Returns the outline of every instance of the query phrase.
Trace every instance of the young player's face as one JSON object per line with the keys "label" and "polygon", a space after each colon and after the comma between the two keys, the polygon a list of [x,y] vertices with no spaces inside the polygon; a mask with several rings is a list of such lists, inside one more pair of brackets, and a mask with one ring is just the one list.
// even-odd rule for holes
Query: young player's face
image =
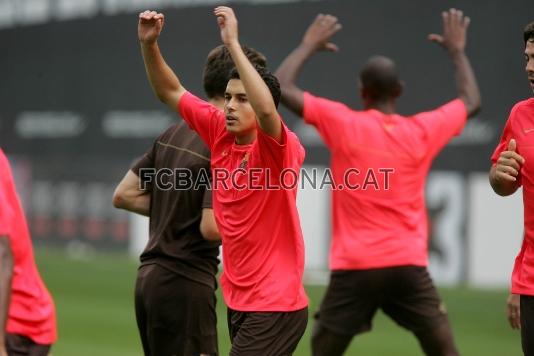
{"label": "young player's face", "polygon": [[237,79],[232,79],[228,82],[225,94],[225,101],[224,110],[226,117],[226,127],[227,131],[237,136],[242,136],[249,135],[256,130],[256,116],[254,111],[247,98],[244,87],[241,80]]}
{"label": "young player's face", "polygon": [[528,79],[530,83],[530,87],[534,93],[534,41],[528,41],[526,46],[525,47],[525,60],[527,61],[527,65],[525,68],[526,72],[527,70]]}

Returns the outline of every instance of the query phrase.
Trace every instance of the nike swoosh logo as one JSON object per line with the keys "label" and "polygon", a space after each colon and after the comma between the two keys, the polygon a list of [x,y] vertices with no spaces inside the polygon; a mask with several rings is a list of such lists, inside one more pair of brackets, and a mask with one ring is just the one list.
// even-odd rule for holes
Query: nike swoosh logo
{"label": "nike swoosh logo", "polygon": [[525,128],[524,133],[528,133],[534,131],[534,128],[530,128],[532,129],[526,129]]}

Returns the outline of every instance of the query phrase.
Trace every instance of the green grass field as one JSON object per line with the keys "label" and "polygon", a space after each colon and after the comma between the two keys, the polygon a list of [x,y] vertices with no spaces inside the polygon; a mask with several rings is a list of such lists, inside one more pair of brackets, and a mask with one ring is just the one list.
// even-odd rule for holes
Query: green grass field
{"label": "green grass field", "polygon": [[[133,291],[137,262],[121,254],[100,254],[90,259],[78,260],[69,258],[61,251],[40,248],[36,252],[39,268],[56,302],[59,328],[59,340],[52,350],[54,356],[113,356],[142,355],[135,322],[133,303]],[[457,342],[462,355],[506,356],[521,355],[519,333],[510,329],[504,316],[506,292],[457,288],[439,290],[447,306]],[[351,355],[409,356],[422,354],[414,337],[379,313],[375,320],[372,332],[355,338],[346,354]],[[229,346],[224,303],[219,297],[218,310],[220,355],[228,355]],[[307,286],[310,303],[310,317],[317,307],[324,293],[324,286]],[[310,355],[309,341],[312,324],[312,319],[295,355]]]}

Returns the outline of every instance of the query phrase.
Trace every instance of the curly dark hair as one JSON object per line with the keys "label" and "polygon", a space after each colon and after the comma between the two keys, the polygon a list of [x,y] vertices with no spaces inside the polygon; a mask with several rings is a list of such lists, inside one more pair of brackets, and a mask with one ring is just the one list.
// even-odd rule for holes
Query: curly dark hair
{"label": "curly dark hair", "polygon": [[524,29],[524,33],[523,36],[525,44],[526,47],[527,42],[534,42],[534,22],[530,22]]}
{"label": "curly dark hair", "polygon": [[[269,71],[265,67],[256,65],[255,67],[257,71],[269,89],[276,107],[278,108],[279,103],[281,98],[281,90],[279,82],[277,78]],[[228,76],[228,81],[232,79],[240,79],[240,77],[237,68],[234,68],[230,73],[229,78]]]}
{"label": "curly dark hair", "polygon": [[[204,90],[208,98],[224,97],[229,75],[234,66],[230,53],[224,45],[220,45],[209,52],[204,68],[203,75],[203,84]],[[247,46],[241,46],[244,52],[253,65],[257,66],[266,67],[267,63],[266,57],[260,52]]]}

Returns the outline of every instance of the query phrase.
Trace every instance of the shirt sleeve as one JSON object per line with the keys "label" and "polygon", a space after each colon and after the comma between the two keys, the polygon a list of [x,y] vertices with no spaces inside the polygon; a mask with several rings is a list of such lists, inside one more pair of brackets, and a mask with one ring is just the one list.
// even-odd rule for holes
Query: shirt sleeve
{"label": "shirt sleeve", "polygon": [[425,112],[418,114],[413,118],[414,122],[421,130],[423,138],[427,146],[427,150],[433,157],[455,136],[461,133],[467,119],[467,111],[465,105],[461,99],[455,99],[432,111]]}
{"label": "shirt sleeve", "polygon": [[333,149],[342,142],[338,137],[343,137],[346,130],[346,122],[353,116],[354,110],[348,107],[344,104],[315,96],[307,92],[304,93],[303,117],[304,121],[309,124],[315,126],[327,146]]}
{"label": "shirt sleeve", "polygon": [[501,136],[500,140],[491,157],[491,161],[495,164],[497,161],[501,153],[506,150],[509,142],[513,137],[510,117],[506,123],[502,133]]}
{"label": "shirt sleeve", "polygon": [[224,129],[225,119],[223,112],[211,104],[199,98],[188,92],[186,92],[180,99],[178,106],[178,112],[186,122],[192,130],[196,131],[198,134],[206,144],[210,150],[212,149],[216,136],[221,127]]}
{"label": "shirt sleeve", "polygon": [[212,203],[212,190],[210,189],[206,189],[204,195],[202,203],[202,207],[203,209],[208,208],[206,209],[211,209],[213,208]]}
{"label": "shirt sleeve", "polygon": [[145,183],[142,185],[148,189],[146,190],[152,191],[152,181],[155,164],[156,145],[159,138],[153,143],[151,148],[133,165],[131,169],[133,173],[137,175],[142,183]]}
{"label": "shirt sleeve", "polygon": [[258,149],[266,167],[274,170],[274,173],[278,173],[287,168],[293,168],[297,169],[301,166],[305,156],[304,148],[302,146],[297,136],[287,128],[287,127],[282,121],[282,137],[280,142],[265,133],[259,127],[257,137]]}
{"label": "shirt sleeve", "polygon": [[[518,138],[514,135],[513,126],[513,119],[515,111],[515,106],[512,110],[503,130],[500,140],[491,157],[491,162],[495,165],[500,155],[503,151],[506,151],[510,140],[513,138]],[[520,169],[517,181],[520,187],[522,184],[521,171]]]}
{"label": "shirt sleeve", "polygon": [[514,129],[514,124],[516,116],[518,116],[518,110],[521,105],[519,103],[514,106],[511,111],[507,120],[501,136],[500,140],[491,157],[492,162],[496,163],[501,153],[507,149],[510,140],[513,138],[517,140],[518,138],[518,133]]}

